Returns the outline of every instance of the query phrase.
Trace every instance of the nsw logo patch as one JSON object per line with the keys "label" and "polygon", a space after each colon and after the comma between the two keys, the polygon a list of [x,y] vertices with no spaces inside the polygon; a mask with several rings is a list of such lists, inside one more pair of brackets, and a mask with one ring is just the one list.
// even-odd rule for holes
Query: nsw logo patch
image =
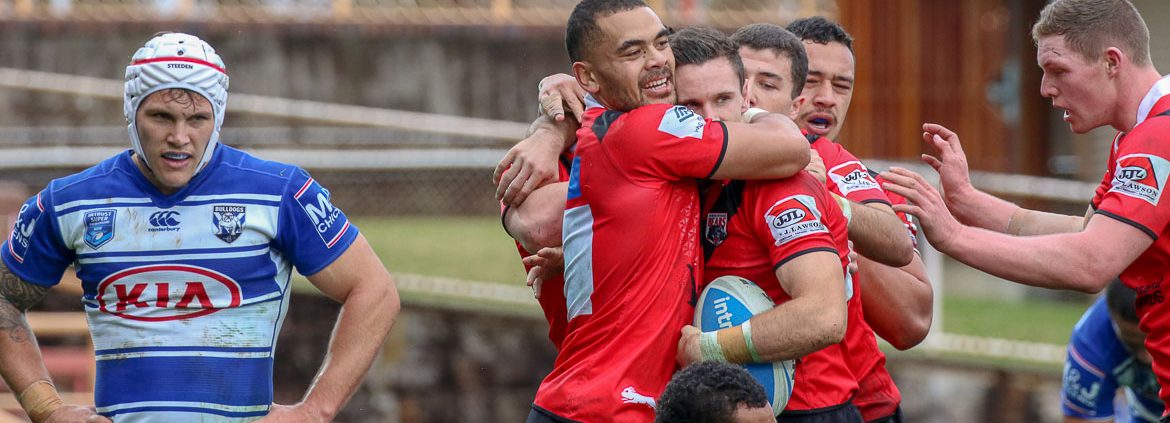
{"label": "nsw logo patch", "polygon": [[821,214],[813,197],[806,195],[794,195],[778,201],[765,213],[764,218],[775,241],[775,245],[779,246],[808,235],[819,233],[829,233],[828,228],[821,222]]}
{"label": "nsw logo patch", "polygon": [[228,205],[215,205],[212,211],[212,219],[215,229],[215,235],[220,239],[229,244],[235,241],[242,233],[245,224],[246,212],[246,206]]}
{"label": "nsw logo patch", "polygon": [[84,215],[84,230],[83,241],[90,247],[96,250],[113,239],[115,228],[116,214],[116,210],[110,209],[88,211]]}
{"label": "nsw logo patch", "polygon": [[704,129],[706,122],[703,117],[682,106],[674,106],[665,112],[659,126],[659,131],[667,133],[679,138],[684,138],[689,137],[698,139],[702,139]]}
{"label": "nsw logo patch", "polygon": [[880,189],[878,184],[875,179],[871,176],[867,168],[860,161],[850,161],[831,168],[828,172],[830,178],[840,191],[840,195],[845,196],[852,192],[873,189]]}
{"label": "nsw logo patch", "polygon": [[1117,160],[1110,192],[1115,192],[1146,201],[1153,205],[1157,205],[1167,181],[1167,176],[1170,172],[1170,162],[1160,157],[1147,154],[1133,154],[1121,157]]}

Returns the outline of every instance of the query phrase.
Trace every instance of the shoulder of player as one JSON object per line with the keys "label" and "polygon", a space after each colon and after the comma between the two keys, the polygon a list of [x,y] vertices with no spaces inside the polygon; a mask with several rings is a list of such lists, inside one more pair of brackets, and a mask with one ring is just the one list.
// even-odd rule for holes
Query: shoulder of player
{"label": "shoulder of player", "polygon": [[1082,320],[1075,325],[1071,336],[1070,343],[1075,350],[1077,356],[1094,366],[1102,367],[1105,372],[1110,372],[1112,365],[1121,362],[1128,354],[1120,342],[1112,326],[1107,308],[1104,304],[1099,302],[1088,309]]}
{"label": "shoulder of player", "polygon": [[783,199],[792,196],[803,195],[811,197],[819,203],[827,200],[829,193],[824,184],[807,172],[801,172],[792,177],[781,179],[746,181],[744,196],[744,201],[760,201],[764,207]]}
{"label": "shoulder of player", "polygon": [[251,179],[251,183],[263,182],[264,178],[276,183],[286,182],[292,179],[307,180],[308,176],[307,172],[295,165],[276,161],[267,160],[230,147],[221,145],[223,155],[221,164],[224,168],[217,170],[228,174],[223,176],[237,179],[241,173],[245,174],[250,178],[262,178],[261,180]]}
{"label": "shoulder of player", "polygon": [[1136,149],[1146,152],[1152,150],[1157,152],[1170,154],[1170,116],[1154,116],[1140,123],[1114,143],[1116,152],[1132,152]]}
{"label": "shoulder of player", "polygon": [[[124,169],[133,164],[130,154],[130,150],[126,150],[82,171],[50,181],[46,188],[50,198],[42,198],[42,202],[52,199],[54,203],[68,202],[94,193],[95,189],[122,189],[121,184],[115,182],[111,184],[110,175],[125,174],[130,170],[138,171],[134,169]],[[101,181],[101,184],[89,184],[90,181]]]}

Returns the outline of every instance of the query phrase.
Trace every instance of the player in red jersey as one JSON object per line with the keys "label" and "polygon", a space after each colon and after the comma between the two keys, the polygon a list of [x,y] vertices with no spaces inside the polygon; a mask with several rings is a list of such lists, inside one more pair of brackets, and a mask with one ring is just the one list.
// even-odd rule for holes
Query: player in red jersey
{"label": "player in red jersey", "polygon": [[1043,72],[1041,95],[1051,99],[1055,108],[1064,110],[1064,119],[1077,134],[1108,125],[1118,131],[1102,183],[1094,196],[1087,219],[1027,210],[974,189],[970,184],[966,160],[957,135],[939,125],[924,124],[924,139],[932,152],[922,159],[938,171],[946,195],[945,199],[919,175],[902,168],[882,174],[889,182],[886,187],[907,197],[915,205],[896,208],[917,215],[928,238],[935,247],[962,262],[997,276],[1032,286],[1098,292],[1117,276],[1137,293],[1136,308],[1160,384],[1162,401],[1170,404],[1170,302],[1166,301],[1165,271],[1170,264],[1170,237],[1166,237],[1170,215],[1170,202],[1161,198],[1170,169],[1170,117],[1170,78],[1163,78],[1150,61],[1148,28],[1137,10],[1128,0],[1058,0],[1046,6],[1031,31],[1038,48],[1037,61]]}
{"label": "player in red jersey", "polygon": [[[697,328],[687,326],[679,345],[679,361],[683,364],[712,359],[744,363],[801,359],[796,366],[794,391],[781,419],[787,422],[861,422],[861,414],[849,401],[858,386],[844,359],[840,342],[845,334],[845,267],[848,262],[847,220],[823,182],[804,171],[789,179],[762,181],[714,181],[704,194],[703,248],[708,263],[704,283],[725,275],[741,276],[758,283],[778,306],[752,318],[742,326],[701,334]],[[714,29],[687,28],[672,36],[671,43],[676,55],[679,103],[700,113],[727,121],[740,121],[746,108],[744,72],[735,43]],[[744,350],[738,338],[750,339],[755,352]],[[719,341],[719,348],[700,348],[705,336],[708,342]],[[801,53],[800,41],[788,33],[790,41]]]}
{"label": "player in red jersey", "polygon": [[877,347],[875,332],[899,349],[909,348],[919,343],[927,335],[932,317],[932,291],[921,260],[916,253],[909,253],[910,262],[892,262],[878,253],[889,250],[888,242],[895,242],[907,252],[913,249],[912,234],[907,232],[908,220],[899,221],[890,206],[891,202],[867,168],[841,145],[831,141],[838,134],[847,114],[853,90],[854,61],[849,34],[837,24],[819,16],[794,21],[787,28],[803,40],[809,59],[809,74],[802,93],[806,100],[798,107],[798,122],[826,164],[830,191],[850,200],[853,218],[849,226],[850,238],[861,255],[858,260],[859,271],[855,280],[855,301],[850,303],[850,321],[845,340],[849,363],[858,380],[859,389],[854,400],[867,422],[901,422],[900,395],[884,365],[885,356]]}
{"label": "player in red jersey", "polygon": [[591,95],[577,137],[563,225],[566,301],[569,325],[553,370],[541,384],[528,421],[652,421],[655,397],[661,393],[675,368],[674,352],[662,345],[677,345],[680,328],[690,321],[701,266],[698,241],[698,179],[710,177],[747,177],[770,178],[791,176],[807,165],[808,153],[793,122],[779,115],[764,114],[750,124],[712,122],[674,104],[673,76],[674,64],[665,27],[649,7],[637,0],[586,0],[577,5],[569,19],[566,42],[577,82]]}

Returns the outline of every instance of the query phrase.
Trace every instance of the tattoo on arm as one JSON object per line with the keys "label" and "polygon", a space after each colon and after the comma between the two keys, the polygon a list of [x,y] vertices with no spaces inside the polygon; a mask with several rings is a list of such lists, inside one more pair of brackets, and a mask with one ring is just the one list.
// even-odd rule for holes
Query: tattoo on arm
{"label": "tattoo on arm", "polygon": [[30,338],[30,330],[24,315],[25,311],[45,297],[50,288],[27,283],[14,274],[4,265],[0,263],[0,335],[7,335],[11,341],[18,343],[28,342]]}

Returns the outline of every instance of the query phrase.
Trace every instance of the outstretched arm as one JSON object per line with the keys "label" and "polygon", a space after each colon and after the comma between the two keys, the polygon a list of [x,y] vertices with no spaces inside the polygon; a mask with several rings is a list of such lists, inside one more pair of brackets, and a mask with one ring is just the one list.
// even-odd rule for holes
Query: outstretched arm
{"label": "outstretched arm", "polygon": [[309,281],[326,295],[342,304],[324,362],[303,400],[292,406],[274,405],[268,416],[259,421],[266,422],[294,421],[331,421],[357,389],[378,354],[400,308],[399,297],[393,280],[364,237],[360,235],[339,258],[320,272],[308,277]]}
{"label": "outstretched arm", "polygon": [[931,154],[922,154],[922,160],[938,172],[946,204],[957,220],[966,225],[1014,235],[1040,235],[1080,231],[1085,222],[1080,216],[1070,216],[1026,209],[977,189],[971,184],[967,160],[958,135],[944,126],[928,123],[923,126],[923,138]]}
{"label": "outstretched arm", "polygon": [[45,297],[50,288],[25,282],[0,263],[0,373],[19,400],[33,422],[57,422],[74,421],[107,422],[111,420],[96,415],[94,408],[62,403],[46,369],[35,337],[27,323],[25,312]]}
{"label": "outstretched arm", "polygon": [[905,169],[894,168],[882,175],[888,182],[883,188],[906,197],[912,205],[895,205],[895,211],[908,213],[918,217],[929,240],[937,249],[970,266],[999,277],[1028,285],[1047,288],[1075,290],[1092,293],[1100,291],[1154,242],[1151,237],[1133,226],[1106,216],[1094,215],[1082,232],[1026,237],[1012,236],[962,225],[952,217],[938,192],[922,176]]}

